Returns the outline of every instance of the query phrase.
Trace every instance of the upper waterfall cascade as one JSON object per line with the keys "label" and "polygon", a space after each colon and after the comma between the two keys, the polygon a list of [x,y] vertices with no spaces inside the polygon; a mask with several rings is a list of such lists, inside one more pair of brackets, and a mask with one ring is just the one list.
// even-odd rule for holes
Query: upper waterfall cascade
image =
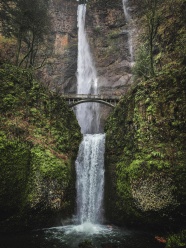
{"label": "upper waterfall cascade", "polygon": [[[77,94],[98,94],[97,79],[97,74],[96,70],[91,54],[89,44],[87,38],[85,27],[86,4],[79,4],[78,9],[78,55],[77,78]],[[77,107],[76,114],[82,133],[86,134],[87,133],[99,133],[99,104],[95,103],[87,103]]]}

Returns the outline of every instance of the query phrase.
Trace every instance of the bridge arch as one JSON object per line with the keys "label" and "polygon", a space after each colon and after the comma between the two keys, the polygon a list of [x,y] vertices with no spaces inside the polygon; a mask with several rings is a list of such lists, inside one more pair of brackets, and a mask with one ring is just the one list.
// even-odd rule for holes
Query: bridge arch
{"label": "bridge arch", "polygon": [[68,106],[71,107],[73,107],[79,104],[85,103],[88,102],[95,102],[106,105],[110,107],[114,108],[117,103],[118,103],[121,98],[120,96],[112,95],[100,95],[82,94],[63,94],[62,96],[67,103],[68,101]]}
{"label": "bridge arch", "polygon": [[80,104],[85,103],[91,102],[95,102],[106,105],[110,107],[114,108],[115,106],[109,102],[103,100],[97,99],[87,99],[85,100],[80,100],[76,102],[69,104],[69,107],[73,107]]}

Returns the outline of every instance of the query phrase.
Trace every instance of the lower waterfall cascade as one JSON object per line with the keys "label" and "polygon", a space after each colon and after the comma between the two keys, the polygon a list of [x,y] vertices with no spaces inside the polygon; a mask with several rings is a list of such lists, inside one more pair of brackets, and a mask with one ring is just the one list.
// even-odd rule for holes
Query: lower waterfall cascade
{"label": "lower waterfall cascade", "polygon": [[105,134],[96,134],[92,135],[88,134],[83,136],[84,138],[80,146],[79,151],[78,157],[76,161],[77,189],[77,201],[78,209],[77,216],[80,223],[88,222],[95,223],[99,223],[102,218],[102,211],[103,213],[102,206],[103,201],[104,181],[104,164]]}

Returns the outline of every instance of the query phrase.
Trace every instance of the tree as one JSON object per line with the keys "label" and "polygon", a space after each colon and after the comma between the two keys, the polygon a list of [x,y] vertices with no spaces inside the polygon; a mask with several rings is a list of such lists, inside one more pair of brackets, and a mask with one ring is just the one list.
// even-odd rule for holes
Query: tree
{"label": "tree", "polygon": [[154,41],[157,33],[157,29],[159,24],[159,18],[160,18],[157,11],[157,7],[159,2],[159,0],[146,0],[147,6],[147,12],[146,16],[147,20],[148,35],[149,51],[150,60],[151,74],[154,75],[155,73],[154,66],[153,53]]}
{"label": "tree", "polygon": [[50,19],[48,11],[49,0],[1,0],[0,9],[0,18],[2,25],[2,31],[5,36],[11,37],[15,37],[17,40],[17,46],[16,65],[20,66],[24,64],[25,67],[33,67],[35,63],[36,56],[39,48],[43,43],[45,35],[48,33],[50,25]]}
{"label": "tree", "polygon": [[155,40],[157,33],[158,27],[160,23],[160,14],[158,10],[158,8],[159,4],[163,1],[159,0],[142,0],[142,6],[143,12],[145,19],[145,23],[147,39],[147,47],[149,55],[150,68],[150,72],[151,76],[153,76],[155,75],[154,62],[154,57],[153,52],[155,44]]}

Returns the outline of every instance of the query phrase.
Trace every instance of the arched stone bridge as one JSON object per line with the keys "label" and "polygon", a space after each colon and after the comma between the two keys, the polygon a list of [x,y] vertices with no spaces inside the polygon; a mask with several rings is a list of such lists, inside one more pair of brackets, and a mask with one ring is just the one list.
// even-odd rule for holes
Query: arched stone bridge
{"label": "arched stone bridge", "polygon": [[99,103],[104,104],[111,107],[115,107],[115,106],[119,101],[121,97],[122,96],[112,95],[101,95],[83,94],[63,94],[62,96],[67,102],[68,100],[69,107],[73,107],[79,104],[85,103],[88,102],[95,102]]}

